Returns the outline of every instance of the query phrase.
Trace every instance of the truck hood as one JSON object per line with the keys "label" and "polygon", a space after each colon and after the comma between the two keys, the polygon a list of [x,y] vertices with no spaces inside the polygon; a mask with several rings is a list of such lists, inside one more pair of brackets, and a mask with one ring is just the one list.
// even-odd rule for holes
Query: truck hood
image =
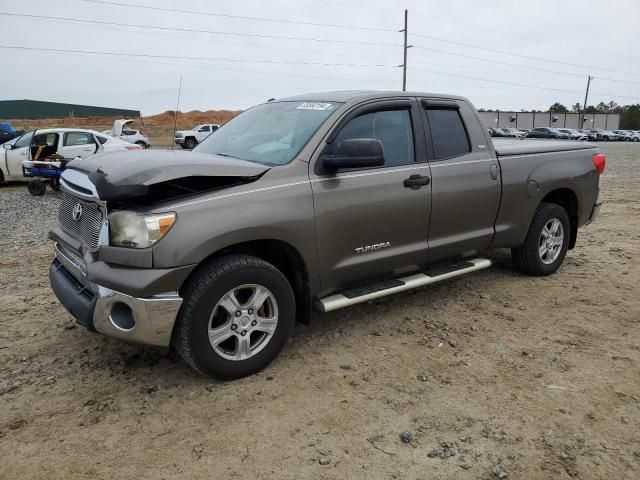
{"label": "truck hood", "polygon": [[108,200],[119,199],[145,195],[150,186],[172,181],[199,177],[200,183],[208,178],[213,182],[219,182],[221,178],[228,178],[228,183],[232,184],[235,179],[247,179],[259,177],[270,168],[257,163],[215,155],[183,151],[161,150],[142,150],[140,151],[114,152],[96,155],[86,159],[75,159],[65,168],[85,173],[96,187],[101,199]]}

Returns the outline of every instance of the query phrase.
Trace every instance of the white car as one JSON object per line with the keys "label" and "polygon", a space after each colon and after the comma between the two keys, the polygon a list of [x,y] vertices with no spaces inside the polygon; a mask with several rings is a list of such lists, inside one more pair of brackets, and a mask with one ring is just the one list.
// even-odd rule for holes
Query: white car
{"label": "white car", "polygon": [[100,133],[92,130],[68,128],[50,128],[29,131],[17,138],[3,144],[0,149],[0,181],[26,181],[30,179],[24,176],[23,166],[31,166],[33,161],[39,161],[45,157],[57,154],[65,158],[86,158],[99,153],[123,150],[141,150],[141,147]]}
{"label": "white car", "polygon": [[134,122],[134,120],[119,119],[114,121],[113,128],[102,133],[137,145],[143,148],[149,148],[151,145],[148,137],[138,130],[126,127]]}
{"label": "white car", "polygon": [[212,133],[216,131],[221,126],[218,124],[201,124],[189,130],[175,132],[174,139],[175,143],[185,148],[192,149]]}

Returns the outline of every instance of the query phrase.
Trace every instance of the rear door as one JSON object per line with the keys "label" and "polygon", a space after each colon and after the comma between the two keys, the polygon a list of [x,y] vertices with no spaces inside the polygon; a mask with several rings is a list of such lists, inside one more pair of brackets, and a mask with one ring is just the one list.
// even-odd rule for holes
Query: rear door
{"label": "rear door", "polygon": [[84,158],[88,157],[97,153],[99,147],[92,133],[77,131],[72,131],[68,132],[64,132],[62,136],[62,144],[57,152],[66,158],[74,158],[78,156]]}
{"label": "rear door", "polygon": [[420,108],[425,120],[427,144],[430,151],[431,179],[431,211],[429,231],[429,262],[476,252],[488,248],[494,234],[494,226],[499,200],[499,165],[494,155],[488,147],[483,128],[475,112],[466,102],[459,100],[422,99]]}
{"label": "rear door", "polygon": [[[430,168],[426,158],[423,126],[416,100],[404,98],[371,102],[354,108],[339,123],[329,137],[335,136],[330,145],[336,145],[348,138],[376,138],[383,143],[385,162],[383,167],[341,170],[332,173],[324,171],[318,161],[311,176],[314,199],[318,252],[322,287],[325,292],[341,289],[359,282],[387,276],[394,276],[426,263],[428,253],[427,234],[430,206]],[[413,188],[404,182],[412,177]]]}

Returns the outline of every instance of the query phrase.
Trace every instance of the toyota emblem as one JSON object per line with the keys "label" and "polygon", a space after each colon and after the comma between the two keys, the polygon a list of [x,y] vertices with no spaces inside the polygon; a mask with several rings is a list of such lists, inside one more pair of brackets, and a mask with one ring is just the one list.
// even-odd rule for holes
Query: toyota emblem
{"label": "toyota emblem", "polygon": [[75,221],[79,221],[81,217],[83,212],[82,205],[79,203],[73,207],[72,213],[72,217]]}

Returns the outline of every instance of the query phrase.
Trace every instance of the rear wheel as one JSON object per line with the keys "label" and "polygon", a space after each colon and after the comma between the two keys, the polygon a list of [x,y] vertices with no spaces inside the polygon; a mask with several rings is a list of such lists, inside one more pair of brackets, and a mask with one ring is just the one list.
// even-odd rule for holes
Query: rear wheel
{"label": "rear wheel", "polygon": [[143,141],[138,141],[134,143],[144,149],[148,148],[148,145]]}
{"label": "rear wheel", "polygon": [[227,379],[239,378],[256,372],[267,366],[278,354],[285,344],[295,319],[295,301],[293,292],[285,276],[274,266],[258,258],[247,255],[234,255],[217,259],[207,265],[190,280],[183,294],[184,298],[172,342],[184,360],[193,368],[201,373]]}
{"label": "rear wheel", "polygon": [[570,223],[568,214],[562,206],[550,203],[542,203],[537,209],[524,242],[520,247],[512,249],[512,259],[519,270],[530,275],[543,276],[553,274],[562,263],[567,252],[570,239]]}
{"label": "rear wheel", "polygon": [[30,180],[27,185],[27,188],[30,194],[34,196],[43,196],[46,191],[46,187],[45,183],[40,180]]}

